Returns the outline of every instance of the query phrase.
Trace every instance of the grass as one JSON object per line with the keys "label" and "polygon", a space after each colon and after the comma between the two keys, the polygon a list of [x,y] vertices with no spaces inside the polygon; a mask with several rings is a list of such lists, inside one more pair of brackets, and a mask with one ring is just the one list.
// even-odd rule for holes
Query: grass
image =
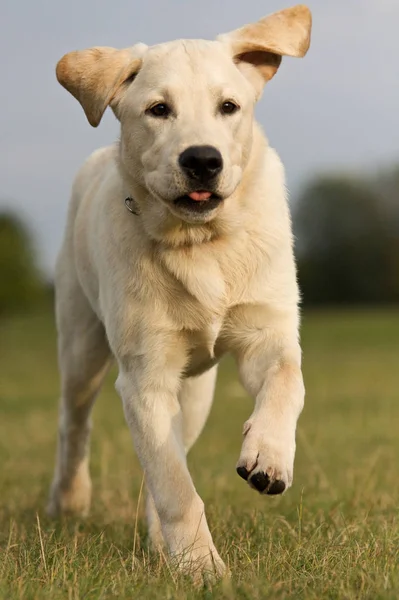
{"label": "grass", "polygon": [[55,356],[55,333],[51,317],[18,318],[0,323],[0,599],[66,599],[70,600],[191,598],[250,599],[398,599],[399,589],[399,311],[306,314],[303,321],[304,372],[308,398],[299,425],[294,487],[282,498],[259,497],[234,472],[240,448],[242,423],[250,415],[252,403],[239,385],[230,359],[223,362],[214,407],[205,431],[190,456],[190,466],[197,487],[206,504],[210,527],[221,555],[230,566],[232,579],[211,589],[193,590],[189,581],[176,576],[165,558],[151,555],[147,548],[142,502],[138,505],[141,475],[111,376],[95,408],[92,463],[94,498],[91,514],[87,521],[50,522],[43,510],[52,473],[56,434],[58,379]]}

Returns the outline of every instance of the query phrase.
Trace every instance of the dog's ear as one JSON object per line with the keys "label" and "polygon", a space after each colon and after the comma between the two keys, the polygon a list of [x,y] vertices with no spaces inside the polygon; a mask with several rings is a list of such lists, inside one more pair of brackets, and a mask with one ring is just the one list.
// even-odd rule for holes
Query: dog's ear
{"label": "dog's ear", "polygon": [[131,48],[120,50],[108,47],[96,47],[85,50],[71,52],[65,55],[57,64],[56,73],[59,83],[64,87],[79,101],[83,108],[89,123],[94,127],[98,126],[105,110],[108,105],[112,106],[116,95],[122,84],[138,73],[142,62],[141,57],[145,45],[138,45]]}
{"label": "dog's ear", "polygon": [[217,40],[228,44],[229,48],[238,67],[255,87],[259,95],[264,84],[274,76],[280,65],[283,56],[304,57],[310,45],[312,18],[309,8],[304,5],[298,5],[272,14],[253,24],[248,25],[224,35],[219,36]]}

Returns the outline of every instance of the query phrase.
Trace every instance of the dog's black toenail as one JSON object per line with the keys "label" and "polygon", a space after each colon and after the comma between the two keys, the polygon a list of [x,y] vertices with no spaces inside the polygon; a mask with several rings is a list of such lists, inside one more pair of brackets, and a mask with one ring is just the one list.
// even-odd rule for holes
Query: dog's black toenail
{"label": "dog's black toenail", "polygon": [[237,470],[238,475],[244,479],[245,480],[247,480],[249,475],[249,473],[245,467],[237,467],[236,472]]}
{"label": "dog's black toenail", "polygon": [[262,472],[257,473],[251,477],[250,482],[259,492],[263,492],[267,487],[269,484],[270,480],[267,474],[266,474]]}
{"label": "dog's black toenail", "polygon": [[268,495],[277,495],[282,493],[285,489],[285,485],[284,481],[280,480],[276,480],[270,487],[268,491],[267,492]]}

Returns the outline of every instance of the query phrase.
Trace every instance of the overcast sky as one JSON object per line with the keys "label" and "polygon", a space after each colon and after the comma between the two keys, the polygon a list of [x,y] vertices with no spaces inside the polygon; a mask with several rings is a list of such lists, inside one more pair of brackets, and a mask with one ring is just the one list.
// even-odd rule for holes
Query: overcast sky
{"label": "overcast sky", "polygon": [[[71,181],[80,164],[93,149],[116,140],[119,125],[109,110],[98,129],[90,127],[79,104],[56,82],[54,68],[58,59],[66,52],[95,45],[126,47],[139,41],[152,44],[179,38],[199,37],[209,39],[294,3],[280,0],[67,0],[2,0],[0,12],[1,85],[0,104],[0,210],[6,206],[12,207],[29,223],[38,240],[42,265],[51,272],[62,235]],[[399,0],[309,0],[314,19],[311,50],[304,60],[285,59],[277,76],[268,86],[258,107],[257,114],[273,146],[277,148],[286,166],[288,182],[294,197],[309,176],[316,172],[337,169],[368,169],[399,161],[399,33]]]}

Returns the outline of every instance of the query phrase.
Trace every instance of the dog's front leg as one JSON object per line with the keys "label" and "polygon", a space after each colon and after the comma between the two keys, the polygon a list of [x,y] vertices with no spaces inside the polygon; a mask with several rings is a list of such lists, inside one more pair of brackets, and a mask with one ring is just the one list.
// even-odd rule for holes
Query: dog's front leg
{"label": "dog's front leg", "polygon": [[300,365],[301,361],[301,350],[294,330],[291,335],[268,327],[243,333],[241,346],[237,353],[239,372],[245,388],[255,399],[255,407],[251,416],[244,425],[244,439],[240,456],[237,465],[237,473],[259,492],[271,495],[280,494],[292,484],[295,449],[295,438],[296,424],[304,402],[304,387]]}
{"label": "dog's front leg", "polygon": [[186,362],[185,349],[178,339],[171,341],[170,336],[160,336],[146,342],[145,346],[152,350],[135,356],[126,356],[118,361],[120,370],[116,385],[123,402],[126,419],[130,428],[137,453],[160,520],[163,537],[170,552],[176,559],[179,567],[185,571],[190,571],[198,581],[205,574],[223,574],[224,565],[213,544],[204,512],[204,505],[196,491],[187,467],[183,439],[181,407],[178,398],[181,374]]}

